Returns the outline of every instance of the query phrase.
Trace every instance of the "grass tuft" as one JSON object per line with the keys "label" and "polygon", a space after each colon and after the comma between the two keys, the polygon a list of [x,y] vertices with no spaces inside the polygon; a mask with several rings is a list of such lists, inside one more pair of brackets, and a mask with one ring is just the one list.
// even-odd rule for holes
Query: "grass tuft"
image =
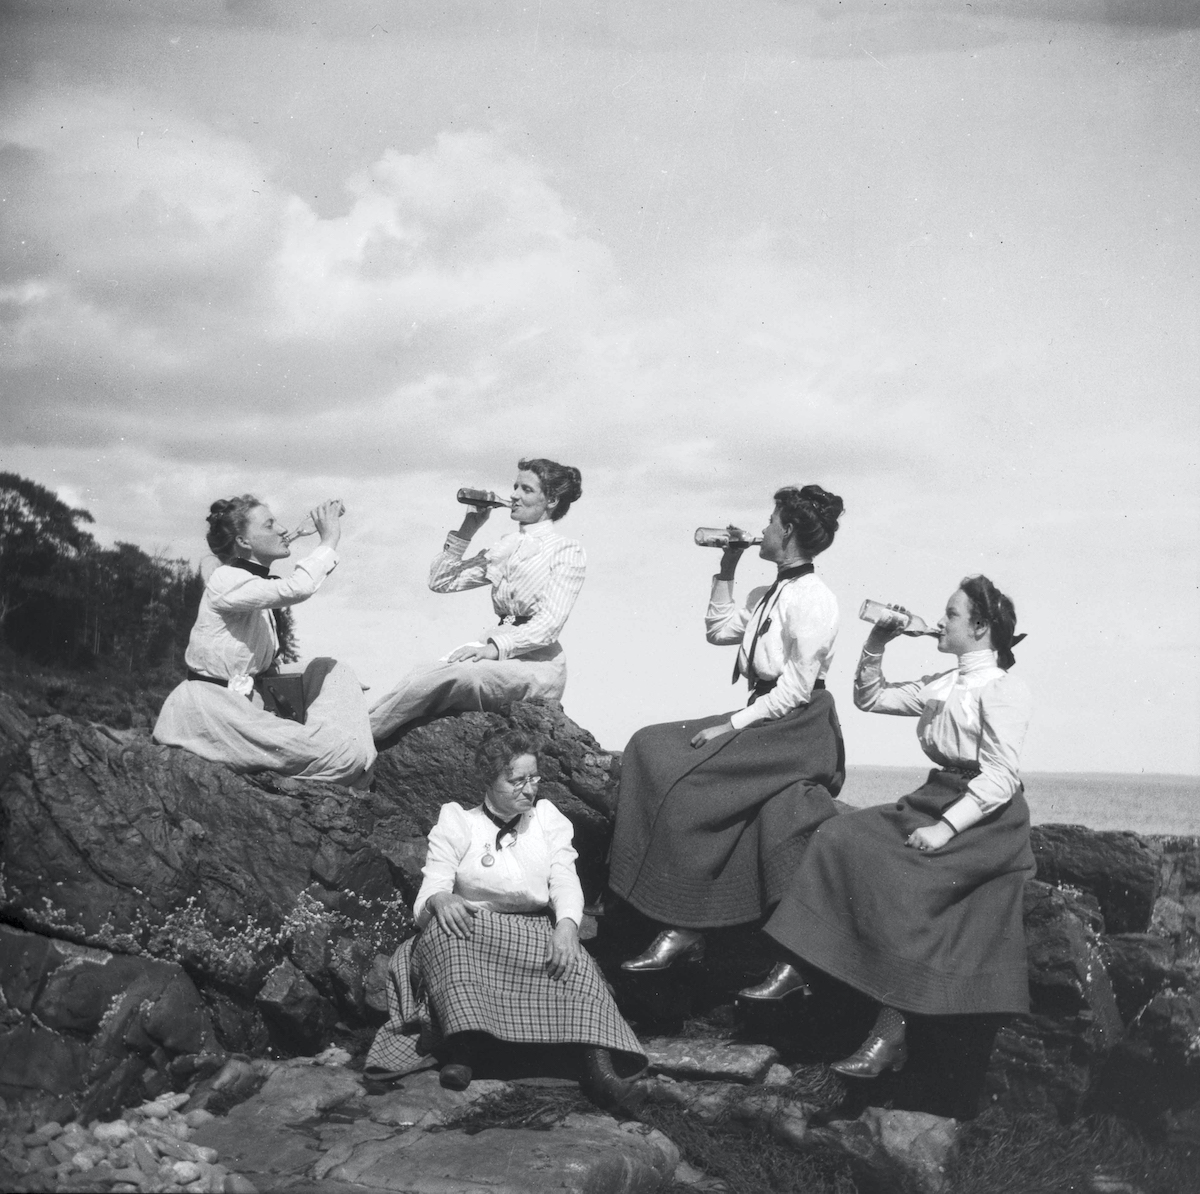
{"label": "grass tuft", "polygon": [[947,1170],[947,1186],[957,1194],[1088,1194],[1095,1190],[1121,1188],[1122,1183],[1142,1194],[1196,1194],[1200,1189],[1200,1150],[1150,1141],[1128,1122],[1106,1116],[1087,1117],[1065,1126],[1035,1114],[1012,1116],[997,1112],[986,1112],[963,1128],[957,1153]]}
{"label": "grass tuft", "polygon": [[595,1106],[573,1085],[548,1087],[515,1085],[497,1094],[481,1099],[466,1109],[462,1115],[436,1129],[442,1131],[454,1129],[471,1135],[489,1128],[503,1128],[550,1129],[574,1112],[596,1112]]}

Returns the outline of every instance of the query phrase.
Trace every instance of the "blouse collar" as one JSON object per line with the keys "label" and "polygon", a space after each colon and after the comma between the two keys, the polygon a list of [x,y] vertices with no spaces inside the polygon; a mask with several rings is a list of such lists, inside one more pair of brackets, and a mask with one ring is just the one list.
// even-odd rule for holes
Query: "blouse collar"
{"label": "blouse collar", "polygon": [[528,536],[543,537],[556,533],[553,531],[554,524],[553,520],[546,519],[538,522],[525,524],[520,524],[518,530],[520,534]]}
{"label": "blouse collar", "polygon": [[229,566],[249,572],[256,576],[266,579],[270,577],[270,572],[269,567],[252,560],[239,557],[236,557],[229,561]]}
{"label": "blouse collar", "polygon": [[997,653],[991,649],[984,649],[967,653],[959,657],[959,675],[966,675],[997,667]]}

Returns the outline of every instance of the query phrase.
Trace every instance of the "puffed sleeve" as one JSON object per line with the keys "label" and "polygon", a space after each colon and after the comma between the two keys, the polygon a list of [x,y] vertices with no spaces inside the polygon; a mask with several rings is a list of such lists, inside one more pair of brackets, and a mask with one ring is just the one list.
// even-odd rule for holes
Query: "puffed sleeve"
{"label": "puffed sleeve", "polygon": [[986,686],[980,694],[980,738],[978,760],[980,774],[971,781],[964,796],[942,814],[954,828],[960,831],[976,823],[1011,800],[1020,786],[1019,762],[1020,753],[1032,713],[1032,697],[1026,685],[1016,678],[1006,674]]}
{"label": "puffed sleeve", "polygon": [[471,839],[470,826],[463,808],[455,802],[449,802],[441,808],[437,822],[429,833],[427,857],[422,870],[423,880],[413,907],[413,915],[418,927],[424,929],[432,914],[427,907],[428,899],[437,892],[453,892],[458,867],[468,851]]}
{"label": "puffed sleeve", "polygon": [[546,581],[534,600],[534,609],[528,622],[520,626],[506,626],[489,634],[489,640],[496,645],[499,660],[517,657],[557,642],[584,583],[586,568],[586,555],[579,542],[564,539],[555,547]]}
{"label": "puffed sleeve", "polygon": [[217,568],[209,579],[208,586],[212,608],[219,612],[245,611],[286,607],[306,600],[314,594],[339,561],[334,548],[320,545],[307,557],[297,563],[291,575],[285,578],[262,578],[241,569],[228,567]]}
{"label": "puffed sleeve", "polygon": [[706,631],[706,640],[713,645],[741,644],[751,613],[766,592],[766,586],[761,586],[752,590],[745,606],[738,606],[733,599],[731,581],[722,580],[719,575],[713,577],[712,591],[705,617]]}
{"label": "puffed sleeve", "polygon": [[461,591],[490,584],[487,572],[488,559],[486,551],[467,559],[462,558],[470,541],[453,532],[449,532],[442,551],[431,563],[428,585],[432,591],[442,593]]}
{"label": "puffed sleeve", "polygon": [[584,900],[575,865],[577,854],[573,846],[573,827],[568,818],[546,800],[537,805],[546,841],[549,860],[548,888],[550,905],[557,921],[571,919],[578,926],[582,920]]}
{"label": "puffed sleeve", "polygon": [[923,688],[944,673],[930,675],[916,681],[890,683],[885,680],[882,671],[882,653],[877,654],[869,651],[864,647],[857,668],[854,686],[854,701],[857,708],[864,711],[903,716],[919,716],[924,708]]}
{"label": "puffed sleeve", "polygon": [[811,700],[813,689],[823,667],[832,656],[832,649],[838,627],[838,612],[836,600],[830,591],[821,587],[785,592],[776,607],[785,662],[774,688],[759,700],[734,713],[729,720],[736,730],[759,721],[779,718]]}

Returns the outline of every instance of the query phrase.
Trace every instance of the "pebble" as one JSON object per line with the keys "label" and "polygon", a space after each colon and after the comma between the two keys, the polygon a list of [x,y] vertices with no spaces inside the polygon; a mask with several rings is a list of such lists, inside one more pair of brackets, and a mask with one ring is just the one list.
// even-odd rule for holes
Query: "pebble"
{"label": "pebble", "polygon": [[131,1139],[135,1134],[134,1130],[126,1121],[118,1120],[108,1123],[99,1123],[92,1129],[92,1133],[96,1140],[103,1142],[116,1144]]}
{"label": "pebble", "polygon": [[201,1177],[201,1168],[195,1161],[175,1161],[171,1168],[171,1172],[175,1180],[182,1184],[193,1182]]}

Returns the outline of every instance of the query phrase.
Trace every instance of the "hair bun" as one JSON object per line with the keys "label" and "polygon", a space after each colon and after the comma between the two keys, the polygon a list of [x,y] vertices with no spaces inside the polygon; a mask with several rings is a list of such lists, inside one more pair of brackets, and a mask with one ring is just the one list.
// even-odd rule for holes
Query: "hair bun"
{"label": "hair bun", "polygon": [[840,517],[844,510],[844,503],[841,497],[826,490],[821,485],[810,484],[802,487],[799,495],[813,507],[813,512],[825,528],[832,532],[837,530]]}
{"label": "hair bun", "polygon": [[218,499],[211,504],[207,519],[210,526],[215,524],[228,514],[234,508],[235,502],[229,499]]}
{"label": "hair bun", "polygon": [[564,496],[571,502],[577,501],[582,495],[582,478],[581,471],[573,466],[564,466],[567,476],[564,481]]}

